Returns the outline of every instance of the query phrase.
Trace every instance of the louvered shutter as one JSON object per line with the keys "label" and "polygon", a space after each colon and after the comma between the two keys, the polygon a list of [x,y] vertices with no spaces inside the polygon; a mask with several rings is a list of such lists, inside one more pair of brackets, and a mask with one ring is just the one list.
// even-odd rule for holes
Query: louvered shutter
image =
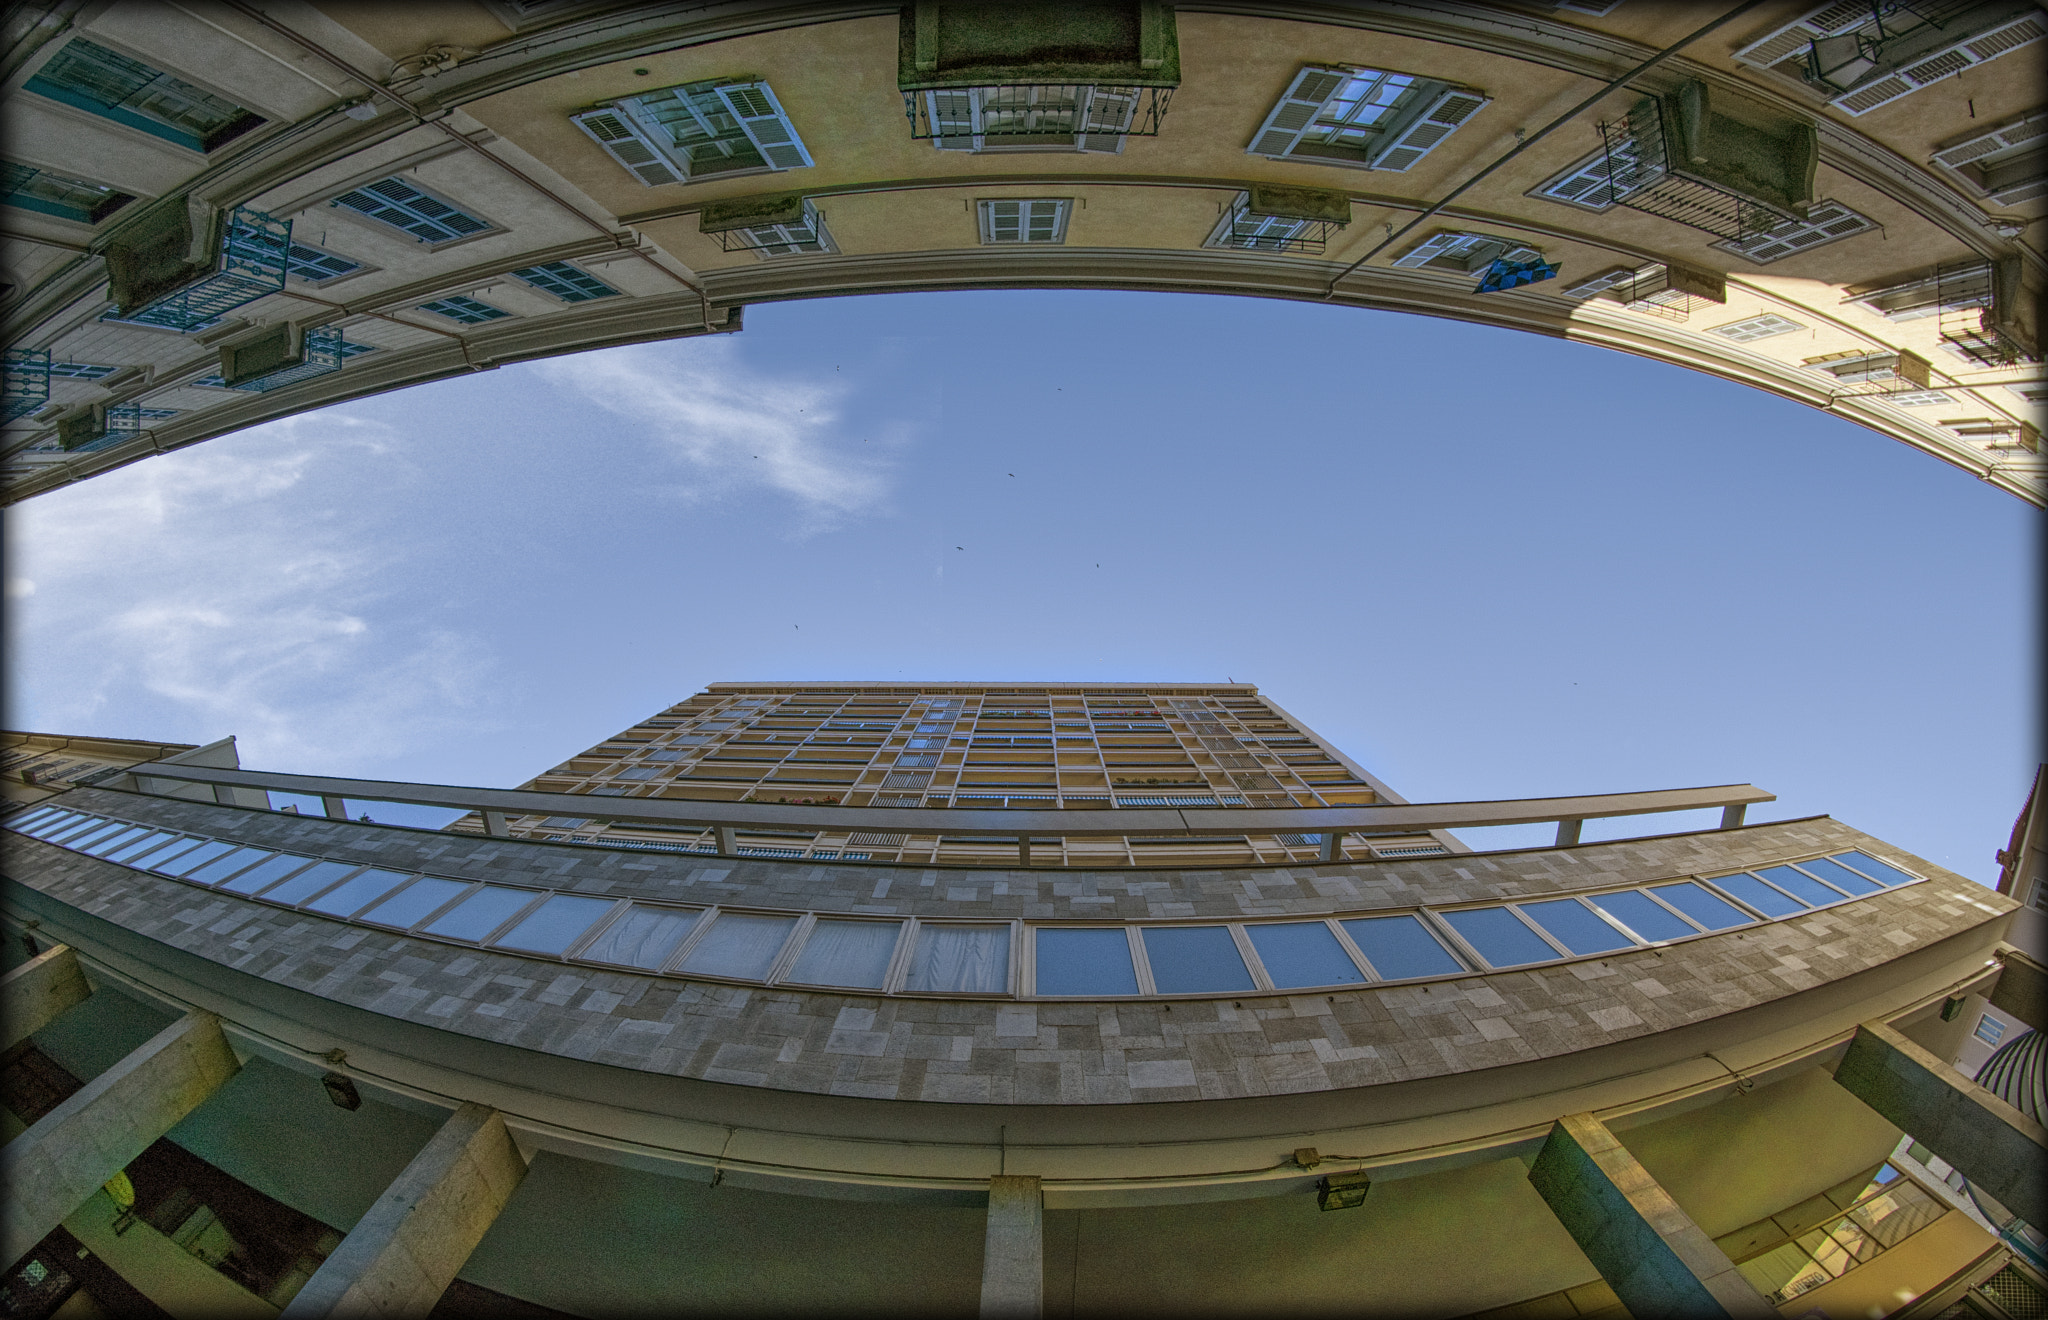
{"label": "louvered shutter", "polygon": [[1625,284],[1631,284],[1639,274],[1635,268],[1623,266],[1611,269],[1567,287],[1563,291],[1563,296],[1576,300],[1586,300]]}
{"label": "louvered shutter", "polygon": [[[1836,0],[1820,7],[1735,52],[1734,60],[1757,67],[1770,67],[1807,48],[1815,38],[1833,35],[1863,26],[1872,19],[1873,9],[1870,0]],[[1886,5],[1887,11],[1897,6]]]}
{"label": "louvered shutter", "polygon": [[1469,89],[1452,88],[1440,92],[1426,109],[1403,129],[1376,147],[1367,162],[1368,169],[1404,171],[1412,167],[1487,104],[1492,99]]}
{"label": "louvered shutter", "polygon": [[1461,252],[1482,240],[1476,235],[1446,231],[1433,235],[1391,262],[1397,268],[1421,268],[1441,257]]}
{"label": "louvered shutter", "polygon": [[814,162],[766,82],[722,85],[715,90],[772,170],[778,171],[811,166]]}
{"label": "louvered shutter", "polygon": [[1018,201],[992,201],[983,203],[987,226],[987,235],[985,241],[1006,243],[1024,241],[1024,217],[1025,203]]}
{"label": "louvered shutter", "polygon": [[980,147],[980,138],[977,132],[978,102],[975,89],[965,88],[929,91],[922,93],[926,100],[926,108],[935,147],[941,150],[974,151]]}
{"label": "louvered shutter", "polygon": [[1938,163],[1951,168],[1958,168],[1993,152],[2024,146],[2048,138],[2048,114],[2035,114],[2011,125],[1982,134],[1935,153],[1933,159]]}
{"label": "louvered shutter", "polygon": [[1124,136],[1133,122],[1141,94],[1140,89],[1129,87],[1097,87],[1089,88],[1078,124],[1077,147],[1084,152],[1119,153],[1123,148]]}
{"label": "louvered shutter", "polygon": [[1306,65],[1298,73],[1254,136],[1245,152],[1276,158],[1287,156],[1314,123],[1323,106],[1346,81],[1346,70]]}
{"label": "louvered shutter", "polygon": [[1829,104],[1853,116],[1861,115],[1971,67],[2048,38],[2048,25],[2037,12],[2022,16],[1917,59],[1902,68],[1834,98]]}
{"label": "louvered shutter", "polygon": [[1028,204],[1024,236],[1027,242],[1058,242],[1062,237],[1062,221],[1065,204],[1057,200],[1035,200]]}
{"label": "louvered shutter", "polygon": [[608,107],[584,112],[571,116],[573,122],[604,149],[610,156],[646,186],[688,182],[688,176],[684,162],[667,158],[656,145],[646,140],[624,113]]}

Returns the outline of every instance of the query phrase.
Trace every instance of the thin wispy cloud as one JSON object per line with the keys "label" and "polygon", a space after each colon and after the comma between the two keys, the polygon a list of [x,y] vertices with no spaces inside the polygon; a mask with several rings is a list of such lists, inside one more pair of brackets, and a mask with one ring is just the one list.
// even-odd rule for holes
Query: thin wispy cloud
{"label": "thin wispy cloud", "polygon": [[[415,747],[460,714],[490,663],[482,643],[447,630],[408,628],[381,610],[378,580],[407,549],[366,494],[388,492],[408,471],[404,442],[382,426],[331,412],[279,422],[117,471],[17,506],[8,517],[10,642],[14,709],[51,730],[203,741],[234,733],[246,762],[281,769],[370,767]],[[132,723],[146,710],[148,728]]]}
{"label": "thin wispy cloud", "polygon": [[849,390],[845,386],[771,374],[746,362],[736,345],[720,340],[696,340],[684,345],[648,345],[620,348],[540,364],[539,372],[552,383],[575,390],[595,406],[638,424],[664,444],[696,477],[681,493],[699,499],[741,494],[749,488],[765,488],[793,498],[809,516],[811,527],[879,509],[892,489],[884,454],[902,441],[897,431],[866,435],[849,433],[844,412]]}

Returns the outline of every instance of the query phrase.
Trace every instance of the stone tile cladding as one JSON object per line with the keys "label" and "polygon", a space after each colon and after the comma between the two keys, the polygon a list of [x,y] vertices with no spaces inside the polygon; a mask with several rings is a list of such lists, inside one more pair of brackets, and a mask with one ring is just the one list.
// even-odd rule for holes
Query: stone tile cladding
{"label": "stone tile cladding", "polygon": [[1576,963],[1412,985],[1216,1000],[1061,1002],[916,999],[761,988],[620,973],[403,937],[214,894],[9,835],[10,877],[83,911],[240,971],[379,1013],[514,1046],[651,1072],[801,1092],[962,1103],[1120,1103],[1259,1096],[1389,1083],[1516,1063],[1663,1031],[1795,993],[1885,962],[2014,910],[2006,898],[1827,818],[1560,850],[1377,863],[1197,871],[1013,872],[732,860],[484,839],[80,790],[65,805],[366,863],[617,896],[922,916],[1118,917],[1284,916],[1530,896],[1675,878],[1856,847],[1903,859],[1932,882],[1756,929]]}

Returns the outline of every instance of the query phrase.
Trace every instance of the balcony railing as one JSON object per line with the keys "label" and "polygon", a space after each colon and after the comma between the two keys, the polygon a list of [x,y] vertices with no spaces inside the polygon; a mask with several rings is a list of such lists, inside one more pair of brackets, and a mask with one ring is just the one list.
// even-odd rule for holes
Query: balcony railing
{"label": "balcony railing", "polygon": [[210,325],[228,312],[284,288],[291,237],[291,223],[248,208],[237,208],[225,221],[214,270],[119,319],[130,323],[188,332]]}
{"label": "balcony railing", "polygon": [[6,351],[4,357],[4,398],[0,398],[0,420],[11,421],[38,412],[48,404],[50,393],[50,356],[47,349],[12,349]]}
{"label": "balcony railing", "polygon": [[466,811],[481,816],[486,834],[509,837],[509,817],[575,816],[626,826],[644,824],[712,830],[719,855],[736,856],[738,831],[879,832],[1015,840],[1025,866],[1033,838],[1236,838],[1251,834],[1320,834],[1324,859],[1340,860],[1345,835],[1388,835],[1505,825],[1556,823],[1558,847],[1577,844],[1583,821],[1721,807],[1721,829],[1741,826],[1747,805],[1775,800],[1775,795],[1749,784],[1536,799],[1322,808],[1158,807],[1056,809],[802,806],[793,804],[620,797],[338,778],[153,762],[133,767],[126,779],[141,792],[170,795],[194,785],[211,787],[218,801],[235,802],[234,789],[278,792],[320,799],[328,817],[348,820],[348,802],[385,802]]}
{"label": "balcony railing", "polygon": [[1626,206],[1678,222],[1726,240],[1741,241],[1756,238],[1798,217],[1676,167],[1668,147],[1669,130],[1662,98],[1650,97],[1640,101],[1621,119],[1599,123],[1615,200]]}

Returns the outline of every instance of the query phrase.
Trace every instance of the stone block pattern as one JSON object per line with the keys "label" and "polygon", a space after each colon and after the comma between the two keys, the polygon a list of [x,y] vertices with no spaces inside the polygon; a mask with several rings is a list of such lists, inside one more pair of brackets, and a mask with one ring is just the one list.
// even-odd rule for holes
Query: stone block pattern
{"label": "stone block pattern", "polygon": [[613,972],[380,932],[197,889],[23,839],[12,839],[15,877],[54,899],[224,966],[367,1010],[508,1045],[660,1074],[810,1093],[964,1103],[1091,1104],[1265,1096],[1401,1082],[1529,1061],[1667,1031],[1813,988],[2004,917],[2014,906],[2001,896],[1827,818],[1553,850],[1404,861],[1195,871],[1020,872],[670,856],[407,830],[85,790],[76,803],[111,814],[384,866],[620,896],[927,916],[1119,917],[1312,915],[1483,899],[1538,897],[1607,885],[1648,883],[1857,847],[1900,859],[1931,881],[1783,922],[1588,961],[1433,982],[1302,994],[1163,1001],[990,1001],[825,993]]}

